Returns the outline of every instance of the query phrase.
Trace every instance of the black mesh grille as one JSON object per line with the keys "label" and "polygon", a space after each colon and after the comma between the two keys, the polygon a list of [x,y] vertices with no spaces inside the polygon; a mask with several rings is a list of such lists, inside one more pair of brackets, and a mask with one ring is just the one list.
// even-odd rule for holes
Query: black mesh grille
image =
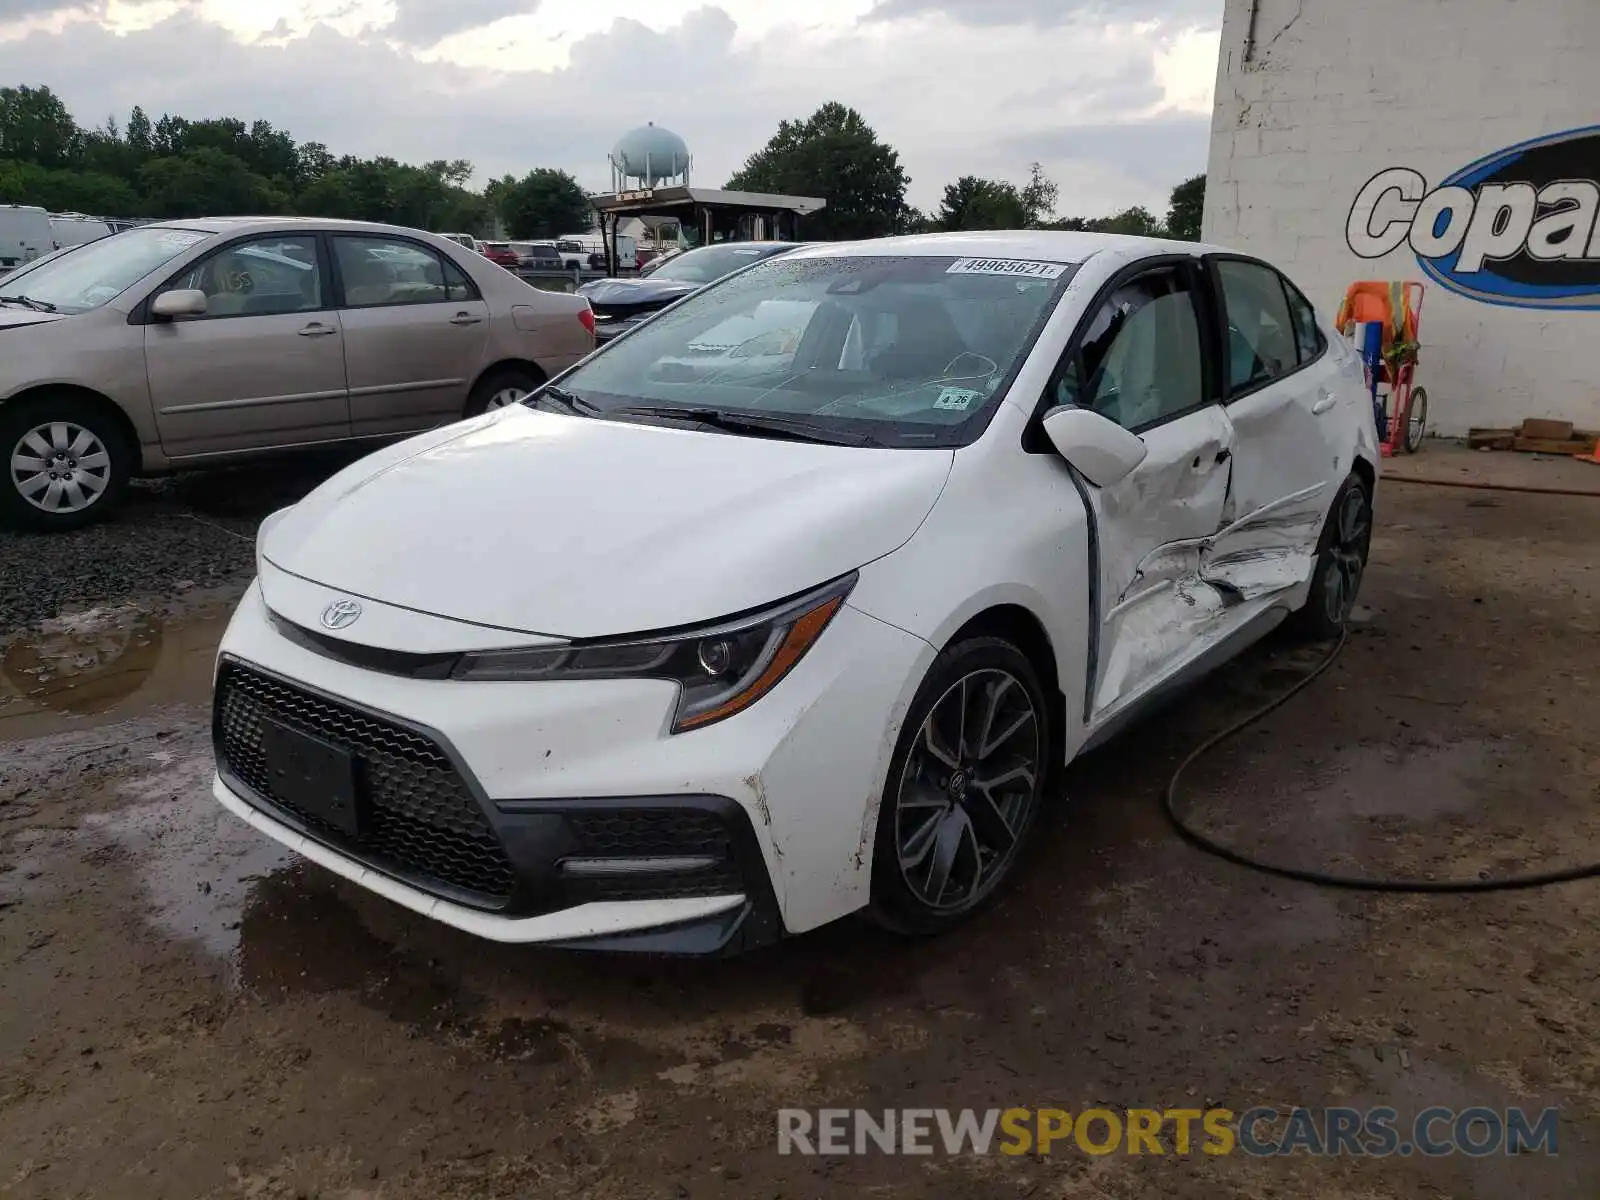
{"label": "black mesh grille", "polygon": [[[219,674],[216,693],[218,748],[229,771],[262,799],[287,812],[322,839],[367,862],[503,904],[510,896],[514,879],[511,865],[467,785],[441,748],[428,737],[394,723],[300,689],[229,662]],[[265,716],[345,748],[355,756],[365,816],[360,837],[353,837],[275,796],[262,756],[261,719]]]}
{"label": "black mesh grille", "polygon": [[723,821],[711,812],[695,809],[662,807],[658,808],[597,808],[591,811],[570,811],[565,815],[573,838],[572,858],[635,858],[704,857],[716,860],[714,865],[692,871],[669,874],[618,875],[603,877],[570,877],[564,882],[569,901],[669,899],[731,895],[747,890],[736,863],[733,837]]}

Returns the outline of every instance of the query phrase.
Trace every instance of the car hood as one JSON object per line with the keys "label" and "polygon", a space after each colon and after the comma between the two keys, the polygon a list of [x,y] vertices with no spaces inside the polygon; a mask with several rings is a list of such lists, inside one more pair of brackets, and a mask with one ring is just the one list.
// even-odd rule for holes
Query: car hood
{"label": "car hood", "polygon": [[579,290],[596,310],[607,309],[636,309],[648,306],[659,307],[699,290],[704,284],[666,280],[645,279],[602,279],[584,285]]}
{"label": "car hood", "polygon": [[[10,305],[0,305],[0,330],[52,323],[64,319],[66,314],[41,312]],[[0,276],[0,292],[4,292],[4,278]]]}
{"label": "car hood", "polygon": [[553,414],[516,406],[402,442],[347,468],[309,494],[267,530],[261,554],[282,570],[349,594],[448,618],[530,634],[580,638],[642,632],[710,621],[762,606],[828,581],[895,550],[910,538],[937,500],[954,460],[952,450],[837,447]]}

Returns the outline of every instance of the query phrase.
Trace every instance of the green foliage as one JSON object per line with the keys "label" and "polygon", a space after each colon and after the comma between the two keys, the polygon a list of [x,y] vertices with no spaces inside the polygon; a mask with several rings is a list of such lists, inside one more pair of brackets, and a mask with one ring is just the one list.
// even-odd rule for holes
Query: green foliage
{"label": "green foliage", "polygon": [[80,151],[83,135],[62,101],[47,87],[0,87],[0,157],[29,162],[48,169],[58,169],[73,165]]}
{"label": "green foliage", "polygon": [[1074,231],[1160,237],[1167,234],[1160,220],[1142,206],[1135,206],[1110,216],[1091,218],[1078,217],[1061,219],[1047,224],[1046,228]]}
{"label": "green foliage", "polygon": [[171,156],[151,159],[140,168],[138,177],[147,205],[168,216],[248,215],[280,213],[288,210],[288,196],[234,155],[209,145]]}
{"label": "green foliage", "polygon": [[939,229],[949,231],[1019,229],[1026,224],[1026,209],[1018,189],[1010,183],[969,176],[964,176],[946,186],[936,221]]}
{"label": "green foliage", "polygon": [[263,119],[248,123],[232,117],[191,119],[166,113],[154,120],[137,105],[121,129],[113,116],[96,129],[82,129],[49,87],[0,88],[0,201],[116,217],[173,217],[290,213],[382,221],[413,227],[487,234],[493,229],[495,206],[466,186],[474,170],[467,160],[438,160],[418,167],[390,159],[337,158],[318,142],[301,143]]}
{"label": "green foliage", "polygon": [[774,136],[727,181],[728,189],[820,197],[828,202],[823,210],[805,219],[804,236],[822,240],[868,238],[906,231],[914,215],[904,200],[909,181],[895,150],[879,140],[859,112],[831,101],[803,120],[783,120]]}
{"label": "green foliage", "polygon": [[511,237],[548,239],[590,228],[594,219],[587,195],[575,178],[566,172],[550,168],[537,168],[518,181],[503,180],[491,186]]}
{"label": "green foliage", "polygon": [[940,210],[934,221],[937,228],[949,231],[1045,228],[1053,217],[1059,191],[1058,186],[1044,174],[1040,163],[1030,165],[1029,183],[1020,188],[1008,182],[965,176],[946,186]]}
{"label": "green foliage", "polygon": [[1206,186],[1206,174],[1200,174],[1178,185],[1171,192],[1167,224],[1167,235],[1173,238],[1190,241],[1200,241]]}

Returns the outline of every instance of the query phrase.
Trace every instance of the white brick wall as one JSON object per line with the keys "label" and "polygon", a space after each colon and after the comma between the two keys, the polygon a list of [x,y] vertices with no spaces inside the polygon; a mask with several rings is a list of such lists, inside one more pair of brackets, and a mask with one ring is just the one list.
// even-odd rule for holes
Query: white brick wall
{"label": "white brick wall", "polygon": [[[1427,278],[1408,244],[1379,260],[1361,259],[1346,244],[1346,223],[1354,198],[1368,180],[1385,168],[1406,167],[1422,173],[1431,189],[1473,161],[1526,140],[1600,123],[1600,0],[1226,0],[1211,146],[1205,224],[1206,239],[1258,254],[1282,267],[1331,316],[1349,283],[1359,279],[1421,279],[1426,285],[1419,381],[1428,387],[1434,431],[1460,435],[1470,426],[1511,424],[1525,416],[1566,417],[1587,428],[1600,428],[1600,311],[1517,308],[1475,301]],[[1244,54],[1251,9],[1256,9],[1254,54],[1247,64]],[[1600,160],[1584,177],[1600,180]]]}

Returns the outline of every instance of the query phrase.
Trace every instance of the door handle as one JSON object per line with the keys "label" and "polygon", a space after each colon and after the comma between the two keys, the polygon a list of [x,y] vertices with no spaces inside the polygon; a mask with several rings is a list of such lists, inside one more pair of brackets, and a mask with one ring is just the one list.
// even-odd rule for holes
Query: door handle
{"label": "door handle", "polygon": [[306,337],[327,336],[337,334],[336,328],[313,322],[300,330],[298,335]]}
{"label": "door handle", "polygon": [[1337,396],[1325,390],[1319,393],[1319,399],[1313,404],[1311,412],[1315,415],[1322,415],[1333,409],[1337,403]]}
{"label": "door handle", "polygon": [[465,312],[461,312],[449,320],[451,324],[460,326],[476,324],[481,322],[482,318],[478,316]]}

